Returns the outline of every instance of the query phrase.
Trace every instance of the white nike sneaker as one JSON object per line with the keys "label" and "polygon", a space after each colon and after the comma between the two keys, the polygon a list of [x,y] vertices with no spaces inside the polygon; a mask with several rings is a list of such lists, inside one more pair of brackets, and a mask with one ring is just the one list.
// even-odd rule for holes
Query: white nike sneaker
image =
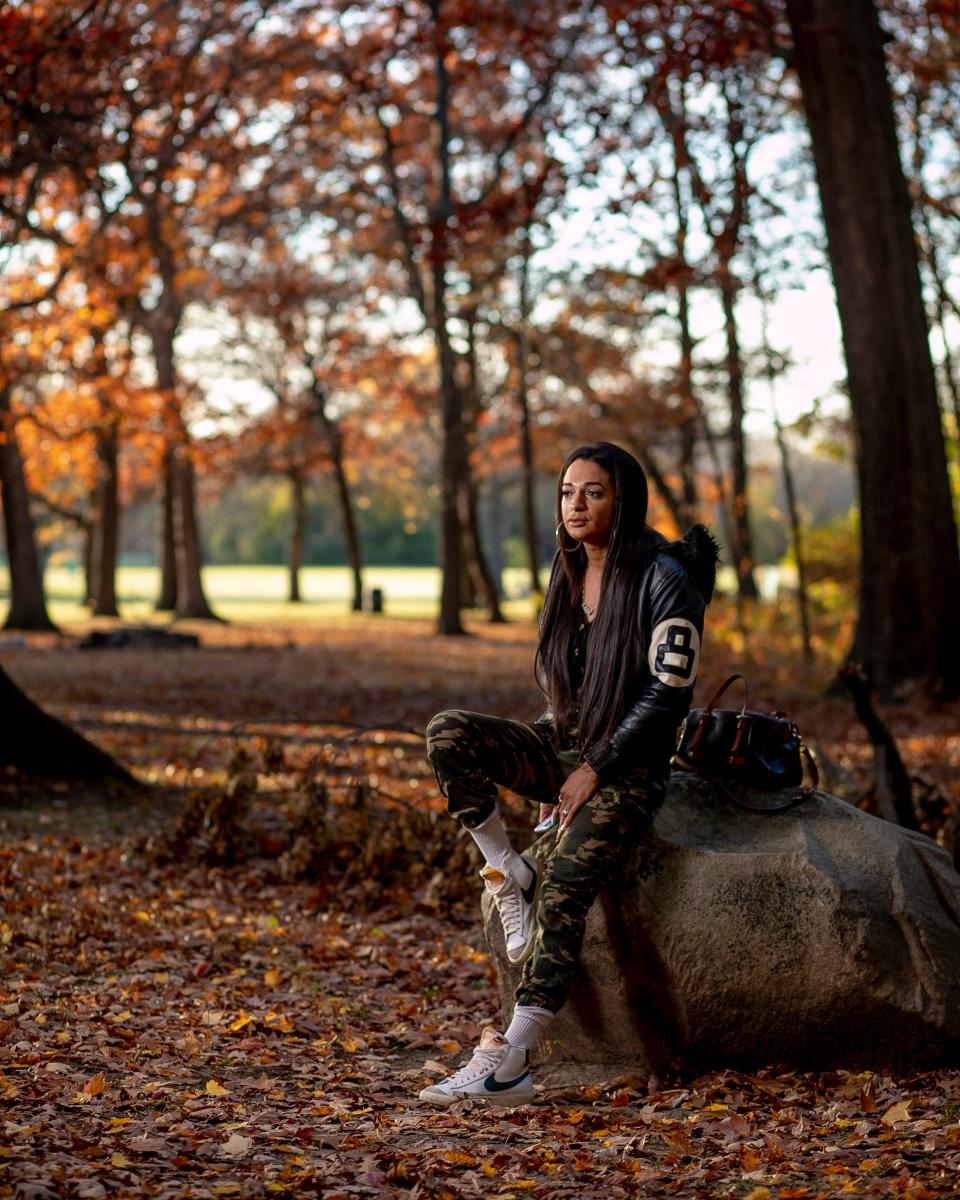
{"label": "white nike sneaker", "polygon": [[419,1095],[420,1100],[445,1107],[462,1098],[481,1100],[491,1104],[509,1106],[529,1103],[536,1097],[528,1065],[528,1051],[511,1045],[492,1026],[483,1030],[479,1046],[467,1064],[446,1079],[422,1089]]}
{"label": "white nike sneaker", "polygon": [[488,865],[479,871],[486,888],[496,903],[504,930],[507,956],[512,963],[522,963],[528,958],[533,949],[537,931],[536,910],[537,895],[540,881],[540,868],[537,860],[532,861],[524,857],[523,861],[532,872],[532,878],[527,888],[522,888],[514,876],[499,868]]}

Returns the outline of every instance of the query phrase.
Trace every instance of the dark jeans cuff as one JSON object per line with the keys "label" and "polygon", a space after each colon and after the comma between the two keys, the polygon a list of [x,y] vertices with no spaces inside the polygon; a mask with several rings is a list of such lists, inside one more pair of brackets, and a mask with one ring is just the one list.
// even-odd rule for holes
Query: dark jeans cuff
{"label": "dark jeans cuff", "polygon": [[496,805],[495,801],[491,800],[482,808],[461,814],[457,814],[457,818],[466,829],[474,829],[485,822],[496,810]]}
{"label": "dark jeans cuff", "polygon": [[555,1014],[563,1006],[564,1000],[559,1000],[543,992],[525,988],[521,985],[516,992],[515,999],[517,1005],[544,1008]]}

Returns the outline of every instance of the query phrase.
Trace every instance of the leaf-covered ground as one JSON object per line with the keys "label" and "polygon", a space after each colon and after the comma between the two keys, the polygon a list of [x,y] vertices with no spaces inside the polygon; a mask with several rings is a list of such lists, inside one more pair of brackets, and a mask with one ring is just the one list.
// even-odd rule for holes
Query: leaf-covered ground
{"label": "leaf-covered ground", "polygon": [[[666,1079],[609,1078],[585,1087],[546,1087],[537,1105],[509,1112],[461,1104],[448,1111],[426,1109],[415,1100],[419,1087],[460,1063],[485,1023],[498,1021],[492,976],[473,905],[413,866],[371,881],[349,860],[350,838],[338,842],[335,878],[287,880],[272,842],[296,806],[299,782],[322,771],[343,788],[357,780],[398,814],[435,810],[436,796],[416,740],[391,727],[420,728],[437,708],[456,705],[525,716],[537,708],[530,682],[532,632],[523,626],[480,630],[469,640],[438,640],[426,624],[359,620],[326,629],[203,628],[200,651],[89,651],[43,638],[3,653],[6,669],[53,710],[74,720],[152,785],[136,800],[34,787],[8,777],[0,790],[0,1194],[22,1197],[195,1196],[453,1197],[676,1196],[704,1197],[955,1196],[960,1165],[960,1072],[892,1076],[881,1061],[866,1073],[730,1073]],[[775,630],[747,641],[717,621],[716,651],[700,690],[705,695],[733,666],[748,663],[757,707],[787,707],[849,782],[865,785],[871,752],[844,699],[823,699],[828,667],[806,674],[776,652]],[[185,799],[221,794],[242,774],[238,760],[253,768],[246,848],[229,867],[195,855],[160,855],[150,847],[173,828]],[[955,804],[960,754],[955,707],[885,709],[914,771]],[[470,873],[455,856],[450,871]]]}

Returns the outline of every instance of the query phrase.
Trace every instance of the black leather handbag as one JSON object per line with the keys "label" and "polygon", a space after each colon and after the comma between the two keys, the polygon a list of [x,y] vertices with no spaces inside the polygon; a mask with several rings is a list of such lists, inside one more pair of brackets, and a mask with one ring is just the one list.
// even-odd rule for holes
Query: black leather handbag
{"label": "black leather handbag", "polygon": [[[753,812],[771,813],[785,811],[806,799],[815,789],[819,780],[816,765],[795,723],[782,712],[762,713],[748,710],[749,689],[745,677],[737,672],[726,680],[703,709],[692,709],[681,728],[674,762],[682,768],[695,772],[721,785],[738,784],[763,792],[779,791],[792,787],[801,789],[786,802],[773,807],[751,806],[738,799],[724,786],[729,799],[738,807]],[[717,704],[730,686],[738,680],[744,684],[744,700],[740,710],[718,708]],[[805,763],[812,781],[803,787]]]}

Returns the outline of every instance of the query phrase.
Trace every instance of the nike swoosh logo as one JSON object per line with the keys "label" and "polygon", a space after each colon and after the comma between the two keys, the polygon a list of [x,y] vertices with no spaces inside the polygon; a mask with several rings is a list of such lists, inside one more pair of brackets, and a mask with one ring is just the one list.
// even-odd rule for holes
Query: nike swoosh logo
{"label": "nike swoosh logo", "polygon": [[509,1081],[501,1082],[496,1079],[495,1073],[491,1073],[484,1081],[484,1087],[486,1091],[493,1093],[502,1092],[514,1087],[527,1078],[529,1074],[529,1070],[525,1070],[523,1074]]}
{"label": "nike swoosh logo", "polygon": [[525,859],[524,860],[530,868],[532,872],[532,878],[530,883],[526,889],[521,888],[521,894],[524,900],[528,904],[532,904],[536,893],[536,888],[538,875],[536,869],[530,865],[529,861]]}

